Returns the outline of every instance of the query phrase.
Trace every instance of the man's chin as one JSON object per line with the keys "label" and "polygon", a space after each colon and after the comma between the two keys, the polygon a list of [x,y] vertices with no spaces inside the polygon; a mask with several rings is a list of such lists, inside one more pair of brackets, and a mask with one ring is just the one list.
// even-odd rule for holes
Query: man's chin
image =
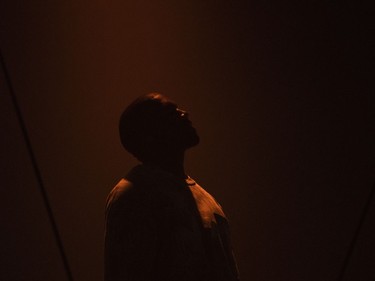
{"label": "man's chin", "polygon": [[188,142],[186,142],[186,149],[193,147],[199,144],[200,140],[199,136],[196,133],[190,137]]}

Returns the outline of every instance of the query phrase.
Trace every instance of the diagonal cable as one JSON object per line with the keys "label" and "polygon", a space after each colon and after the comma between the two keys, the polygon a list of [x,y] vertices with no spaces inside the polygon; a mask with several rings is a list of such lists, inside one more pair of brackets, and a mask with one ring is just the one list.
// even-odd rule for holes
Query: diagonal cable
{"label": "diagonal cable", "polygon": [[347,268],[351,257],[354,251],[359,235],[364,223],[366,216],[371,205],[372,199],[374,195],[375,191],[375,182],[371,189],[369,196],[362,211],[360,219],[348,249],[341,269],[338,276],[338,281],[342,281],[344,277]]}
{"label": "diagonal cable", "polygon": [[4,58],[0,49],[0,57],[1,65],[3,69],[5,80],[8,87],[11,98],[24,139],[26,146],[37,181],[43,200],[53,232],[59,251],[67,277],[69,281],[73,281],[73,277],[70,268],[64,249],[63,245],[58,229],[49,201],[48,197],[35,156],[30,140],[26,126],[19,105],[6,65]]}

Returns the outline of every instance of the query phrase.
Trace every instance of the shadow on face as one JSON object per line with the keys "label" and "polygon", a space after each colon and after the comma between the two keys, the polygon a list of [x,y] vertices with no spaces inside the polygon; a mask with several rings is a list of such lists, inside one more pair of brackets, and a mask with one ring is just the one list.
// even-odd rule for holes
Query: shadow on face
{"label": "shadow on face", "polygon": [[198,144],[199,142],[199,137],[190,120],[187,112],[178,108],[177,104],[165,96],[158,93],[151,93],[137,99],[127,107],[120,119],[120,135],[123,147],[139,159],[150,157],[154,154],[160,152],[164,153],[171,150],[178,151],[183,151]]}

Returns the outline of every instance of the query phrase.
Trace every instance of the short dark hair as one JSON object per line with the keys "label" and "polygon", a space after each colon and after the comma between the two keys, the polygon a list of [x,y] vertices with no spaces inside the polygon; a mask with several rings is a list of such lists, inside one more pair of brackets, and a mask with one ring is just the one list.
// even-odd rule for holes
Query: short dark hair
{"label": "short dark hair", "polygon": [[151,93],[142,96],[133,101],[124,111],[120,117],[119,128],[120,139],[124,148],[135,157],[142,162],[149,160],[153,154],[155,143],[155,137],[157,134],[157,127],[155,126],[153,112],[160,110],[161,102],[165,97],[159,93]]}

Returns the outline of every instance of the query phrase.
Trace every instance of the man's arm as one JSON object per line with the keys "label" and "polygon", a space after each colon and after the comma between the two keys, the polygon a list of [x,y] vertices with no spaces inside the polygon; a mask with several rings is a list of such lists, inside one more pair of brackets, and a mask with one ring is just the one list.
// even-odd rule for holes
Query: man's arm
{"label": "man's arm", "polygon": [[158,232],[159,226],[157,216],[148,201],[146,196],[137,190],[128,182],[122,182],[122,186],[116,187],[109,196],[109,201],[107,205],[106,224],[105,251],[105,281],[147,281],[155,279],[155,265],[157,254],[159,236]]}

